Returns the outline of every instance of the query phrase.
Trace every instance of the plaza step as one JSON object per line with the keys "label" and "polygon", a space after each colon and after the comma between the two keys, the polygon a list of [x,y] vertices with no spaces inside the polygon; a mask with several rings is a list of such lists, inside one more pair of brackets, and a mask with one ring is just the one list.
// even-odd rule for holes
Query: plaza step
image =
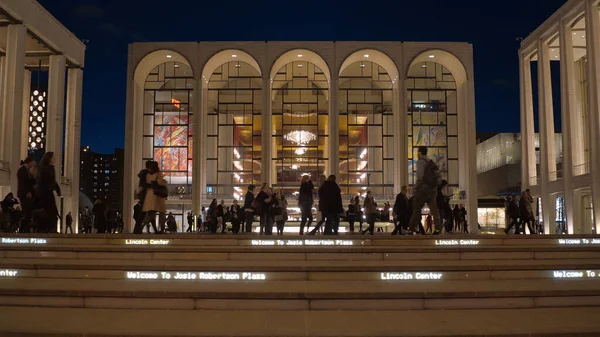
{"label": "plaza step", "polygon": [[[377,236],[304,237],[290,236],[269,238],[243,235],[171,235],[149,236],[114,235],[4,235],[0,245],[0,316],[0,337],[12,334],[63,336],[271,336],[544,336],[600,335],[600,324],[586,325],[579,319],[564,321],[576,313],[588,318],[600,312],[600,245],[597,237],[533,236],[529,237],[480,236],[405,237]],[[44,323],[18,328],[19,315],[69,315],[86,320],[98,319],[98,326],[86,328],[78,325],[40,330]],[[529,324],[515,329],[511,321],[515,312],[527,315],[525,320],[562,316],[561,320],[542,327]],[[139,319],[142,314],[164,322],[134,329],[125,327],[127,321]],[[248,331],[227,326],[225,317],[234,322],[250,321],[250,330],[259,320],[264,328]],[[425,323],[421,330],[405,327],[400,322]],[[206,317],[224,317],[206,322],[211,327],[204,331],[200,323]],[[188,317],[192,323],[185,330],[176,317]],[[459,326],[460,316],[473,326]],[[322,321],[322,317],[343,320],[334,322]],[[271,317],[277,317],[288,325],[271,321]],[[483,322],[507,328],[504,332]],[[427,324],[423,317],[440,324]]]}

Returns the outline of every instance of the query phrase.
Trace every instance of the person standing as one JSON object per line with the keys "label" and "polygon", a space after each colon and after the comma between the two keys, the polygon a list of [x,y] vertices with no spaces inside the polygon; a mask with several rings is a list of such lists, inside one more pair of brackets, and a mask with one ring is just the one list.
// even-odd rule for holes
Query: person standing
{"label": "person standing", "polygon": [[240,231],[240,227],[241,221],[243,217],[243,213],[241,208],[239,205],[237,200],[234,200],[232,205],[230,209],[230,212],[229,217],[232,224],[232,232],[237,235]]}
{"label": "person standing", "polygon": [[460,212],[461,220],[463,228],[463,232],[468,234],[469,233],[467,219],[467,213],[465,208],[464,205],[461,205],[460,208]]}
{"label": "person standing", "polygon": [[265,182],[256,198],[255,203],[260,204],[260,235],[264,234],[267,235],[272,235],[273,222],[273,218],[271,212],[271,206],[273,202],[273,193],[271,189]]}
{"label": "person standing", "polygon": [[[167,184],[161,173],[157,162],[153,161],[150,166],[151,168],[146,177],[146,185],[151,187],[146,189],[146,194],[144,200],[142,211],[146,213],[144,222],[152,224],[155,233],[164,233],[166,220],[166,197],[157,194],[158,191],[159,194],[166,195],[163,193],[166,188]],[[159,217],[159,223],[160,231],[157,231],[156,218],[157,212]]]}
{"label": "person standing", "polygon": [[349,231],[354,234],[355,229],[354,224],[356,220],[356,218],[360,208],[358,196],[355,196],[350,202],[349,207],[348,205],[347,217],[346,217],[349,224]]}
{"label": "person standing", "polygon": [[217,217],[218,227],[221,228],[221,233],[225,233],[226,229],[225,212],[224,200],[221,200],[221,202],[217,207]]}
{"label": "person standing", "polygon": [[106,231],[106,208],[104,204],[103,204],[101,200],[96,200],[96,201],[93,207],[92,212],[94,216],[94,226],[99,234],[101,233],[105,233]]}
{"label": "person standing", "polygon": [[299,235],[303,235],[306,226],[306,231],[309,231],[310,226],[313,221],[312,207],[314,202],[313,198],[313,194],[314,186],[308,175],[303,175],[299,192],[298,203],[301,213],[301,219]]}
{"label": "person standing", "polygon": [[248,190],[245,196],[243,209],[245,218],[244,221],[245,225],[242,231],[247,233],[251,233],[252,229],[252,225],[254,220],[255,211],[252,205],[255,199],[254,193],[255,185],[249,185]]}
{"label": "person standing", "polygon": [[73,225],[73,219],[71,213],[72,212],[68,212],[69,213],[66,216],[65,224],[66,222],[65,231],[64,233],[66,234],[69,229],[71,234],[73,233],[72,223]]}
{"label": "person standing", "polygon": [[215,234],[217,233],[218,220],[217,219],[217,199],[213,199],[207,211],[207,215],[209,226],[210,233]]}
{"label": "person standing", "polygon": [[409,211],[409,200],[407,194],[408,189],[407,186],[401,186],[401,192],[397,196],[393,208],[393,212],[395,217],[396,225],[392,235],[397,235],[402,234],[402,229],[408,229]]}
{"label": "person standing", "polygon": [[84,211],[82,214],[81,218],[83,230],[83,234],[84,233],[92,234],[92,214],[88,206],[86,206]]}
{"label": "person standing", "polygon": [[441,182],[441,176],[437,165],[427,157],[428,149],[424,146],[418,147],[418,155],[415,190],[414,195],[414,200],[413,211],[409,225],[412,232],[417,232],[419,228],[418,225],[421,221],[421,211],[425,204],[428,204],[435,226],[435,230],[433,234],[437,235],[441,234],[441,222],[436,200],[437,196],[437,189]]}
{"label": "person standing", "polygon": [[341,190],[339,186],[336,182],[336,176],[331,174],[318,191],[321,209],[323,215],[327,220],[325,226],[325,235],[337,235],[339,230],[339,215],[344,212],[342,203]]}
{"label": "person standing", "polygon": [[192,212],[188,212],[187,217],[188,229],[187,227],[186,233],[190,233],[192,232],[193,222],[193,217]]}
{"label": "person standing", "polygon": [[17,196],[20,202],[23,214],[19,231],[21,233],[29,233],[30,231],[31,218],[33,209],[34,181],[31,171],[35,163],[32,158],[28,157],[23,160],[23,161],[21,166],[17,172],[18,187]]}
{"label": "person standing", "polygon": [[143,232],[143,224],[144,216],[142,211],[143,205],[141,200],[138,200],[138,201],[134,206],[133,218],[135,222],[133,234],[142,234]]}
{"label": "person standing", "polygon": [[40,215],[38,220],[39,226],[44,233],[55,233],[57,230],[57,221],[59,217],[59,213],[54,195],[55,191],[59,197],[61,193],[59,185],[56,180],[55,163],[55,159],[54,152],[46,152],[42,158],[36,172],[34,194],[36,201],[38,213]]}
{"label": "person standing", "polygon": [[374,234],[375,226],[375,222],[377,214],[377,204],[374,199],[372,195],[371,191],[367,191],[367,193],[364,202],[364,206],[365,212],[369,226],[366,230],[362,232],[363,235],[368,232],[372,235]]}
{"label": "person standing", "polygon": [[533,199],[526,189],[525,191],[522,192],[519,206],[520,212],[521,224],[520,226],[522,230],[523,234],[526,234],[526,224],[529,229],[530,234],[534,233],[532,224],[533,216],[533,209],[532,207]]}
{"label": "person standing", "polygon": [[454,232],[459,233],[460,233],[462,229],[461,226],[461,214],[460,209],[458,204],[455,204],[455,205],[452,212],[453,212],[454,224]]}

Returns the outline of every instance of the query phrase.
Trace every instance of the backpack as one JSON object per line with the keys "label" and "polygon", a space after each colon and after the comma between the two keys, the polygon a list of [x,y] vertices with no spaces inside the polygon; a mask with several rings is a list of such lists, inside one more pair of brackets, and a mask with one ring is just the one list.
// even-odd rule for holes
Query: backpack
{"label": "backpack", "polygon": [[440,172],[438,167],[432,160],[428,160],[425,167],[425,171],[424,173],[423,180],[428,187],[432,188],[436,188],[441,185],[442,181],[441,173]]}

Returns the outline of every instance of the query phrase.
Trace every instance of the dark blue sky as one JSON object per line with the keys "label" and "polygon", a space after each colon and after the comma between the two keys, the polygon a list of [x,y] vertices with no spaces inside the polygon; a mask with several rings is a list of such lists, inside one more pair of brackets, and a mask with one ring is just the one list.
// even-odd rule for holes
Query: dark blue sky
{"label": "dark blue sky", "polygon": [[562,0],[513,0],[493,1],[471,0],[380,0],[360,1],[352,0],[258,1],[170,0],[39,0],[40,3],[81,39],[88,40],[84,81],[82,144],[89,144],[95,151],[108,153],[124,145],[127,56],[127,44],[138,41],[163,41],[314,40],[466,41],[474,44],[476,81],[475,88],[478,132],[519,132],[518,37],[526,37],[566,1]]}

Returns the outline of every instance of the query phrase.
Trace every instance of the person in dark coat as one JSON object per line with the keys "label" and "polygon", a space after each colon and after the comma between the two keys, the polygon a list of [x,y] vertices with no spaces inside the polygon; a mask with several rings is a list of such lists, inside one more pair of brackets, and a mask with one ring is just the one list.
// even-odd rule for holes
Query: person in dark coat
{"label": "person in dark coat", "polygon": [[314,202],[313,198],[313,194],[314,186],[308,175],[303,175],[299,192],[298,203],[301,213],[301,219],[299,235],[304,235],[305,226],[307,231],[308,231],[313,221],[312,207]]}
{"label": "person in dark coat", "polygon": [[273,203],[274,195],[272,190],[267,183],[263,183],[261,190],[257,196],[256,199],[261,206],[260,215],[260,234],[272,235],[272,232],[274,220],[273,215],[271,212],[271,207]]}
{"label": "person in dark coat", "polygon": [[255,210],[253,209],[252,204],[255,198],[254,193],[255,185],[250,185],[247,192],[245,196],[243,209],[244,213],[244,218],[245,228],[241,228],[243,232],[250,233],[252,230],[252,226],[254,219],[255,214]]}
{"label": "person in dark coat", "polygon": [[17,230],[18,220],[15,215],[16,211],[15,205],[18,205],[18,200],[14,198],[13,193],[8,193],[5,197],[0,204],[2,210],[0,214],[0,227],[3,232],[9,233],[13,233]]}
{"label": "person in dark coat", "polygon": [[73,234],[73,227],[72,229],[73,219],[71,213],[72,212],[68,212],[68,213],[66,216],[65,223],[66,221],[65,230],[65,235],[69,229],[70,231],[70,233]]}
{"label": "person in dark coat", "polygon": [[194,218],[193,217],[192,212],[188,212],[187,217],[188,229],[187,227],[186,233],[191,233],[192,231],[193,226],[193,222]]}
{"label": "person in dark coat", "polygon": [[323,211],[323,217],[327,219],[325,226],[325,235],[330,235],[337,234],[339,229],[339,215],[344,212],[342,203],[341,190],[336,182],[336,175],[330,175],[325,183],[323,184],[319,190],[319,197],[322,213]]}
{"label": "person in dark coat", "polygon": [[217,199],[213,199],[207,211],[208,223],[209,223],[210,233],[215,234],[217,233],[217,227],[218,223],[217,216]]}
{"label": "person in dark coat", "polygon": [[244,213],[242,209],[239,205],[237,200],[233,200],[233,204],[230,208],[229,213],[229,218],[232,224],[232,232],[237,235],[240,231],[240,225],[243,219]]}
{"label": "person in dark coat", "polygon": [[17,196],[19,198],[23,214],[19,233],[30,233],[30,228],[31,218],[33,210],[34,192],[34,184],[35,184],[31,170],[35,164],[32,158],[28,157],[22,161],[22,165],[17,172],[18,187]]}
{"label": "person in dark coat", "polygon": [[53,152],[46,152],[42,158],[36,172],[34,195],[36,202],[35,207],[37,215],[36,220],[41,231],[45,233],[55,233],[57,230],[57,221],[59,217],[59,212],[56,203],[54,192],[59,196],[61,195],[60,187],[56,180],[56,175],[54,163],[55,157]]}
{"label": "person in dark coat", "polygon": [[356,232],[355,231],[354,223],[356,222],[357,218],[360,214],[360,201],[359,196],[355,196],[351,201],[348,207],[348,212],[347,210],[346,218],[349,224],[349,231],[352,233]]}
{"label": "person in dark coat", "polygon": [[143,223],[144,215],[142,211],[142,209],[143,205],[141,200],[138,200],[138,201],[134,207],[134,209],[133,218],[135,222],[133,234],[142,234],[143,232]]}
{"label": "person in dark coat", "polygon": [[94,226],[97,230],[97,233],[105,233],[106,231],[106,208],[104,204],[103,204],[101,200],[96,200],[96,201],[93,207],[92,212],[94,216]]}
{"label": "person in dark coat", "polygon": [[409,200],[407,196],[407,192],[408,190],[407,186],[402,186],[401,191],[397,196],[393,208],[393,212],[395,216],[395,221],[396,225],[392,235],[397,235],[402,234],[402,229],[408,229],[409,213]]}
{"label": "person in dark coat", "polygon": [[509,202],[507,208],[507,214],[509,218],[510,223],[509,225],[505,230],[505,234],[509,234],[509,231],[513,228],[511,227],[515,227],[515,234],[519,234],[520,232],[520,228],[518,218],[519,220],[520,216],[519,204],[516,196],[513,196]]}

